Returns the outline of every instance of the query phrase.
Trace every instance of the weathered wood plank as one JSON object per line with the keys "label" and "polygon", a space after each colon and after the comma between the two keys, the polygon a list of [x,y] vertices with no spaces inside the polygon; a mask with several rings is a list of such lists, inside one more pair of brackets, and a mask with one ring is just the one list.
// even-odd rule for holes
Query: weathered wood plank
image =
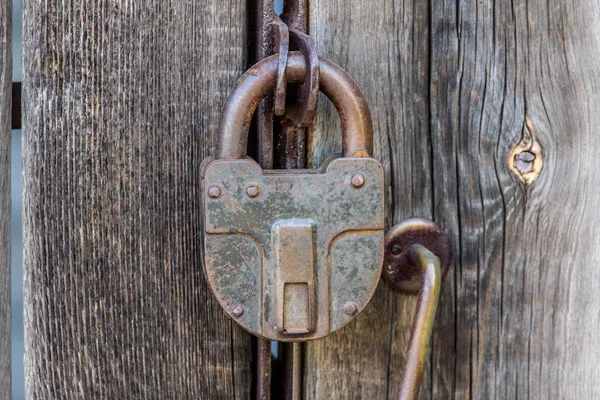
{"label": "weathered wood plank", "polygon": [[12,63],[11,24],[11,15],[12,11],[11,2],[5,1],[0,4],[0,399],[10,399],[11,393],[11,324],[10,251],[10,225],[11,221],[10,170],[11,116]]}
{"label": "weathered wood plank", "polygon": [[[599,398],[600,348],[595,343],[600,325],[600,295],[598,277],[600,218],[596,205],[600,190],[600,142],[594,128],[600,123],[600,70],[596,67],[600,52],[600,7],[593,1],[530,0],[481,2],[477,1],[396,2],[326,1],[311,2],[311,31],[319,44],[321,54],[341,64],[356,78],[372,106],[376,131],[376,154],[386,163],[390,178],[390,223],[412,215],[431,216],[449,232],[455,246],[455,265],[445,280],[433,342],[433,349],[420,397],[426,398]],[[308,345],[306,392],[309,398],[392,398],[397,392],[414,301],[380,287],[372,305],[352,326],[324,341]],[[320,105],[325,114],[316,124],[314,162],[335,148],[336,118],[331,107]],[[526,155],[516,166],[513,157],[527,150],[533,155]]]}
{"label": "weathered wood plank", "polygon": [[244,69],[245,0],[153,2],[136,0],[84,2],[69,0],[51,2],[28,0],[24,2],[24,200],[26,381],[28,398],[196,398],[213,399],[248,398],[251,387],[250,338],[225,317],[204,281],[201,259],[200,163],[215,147],[216,122],[227,92]]}
{"label": "weathered wood plank", "polygon": [[[375,129],[374,146],[375,156],[384,163],[388,187],[387,195],[388,225],[409,216],[432,217],[431,158],[428,113],[429,78],[428,51],[428,4],[424,2],[410,2],[403,4],[385,1],[368,2],[354,1],[316,1],[311,2],[311,33],[317,41],[320,54],[343,66],[358,83],[370,104]],[[399,375],[390,376],[390,372],[401,367],[409,337],[412,314],[416,303],[416,298],[394,294],[382,282],[369,306],[354,323],[325,340],[311,343],[307,347],[305,392],[308,398],[381,399],[392,393],[388,380],[399,380]],[[338,118],[330,104],[322,99],[315,127],[312,161],[318,165],[327,154],[342,150]],[[447,291],[441,301],[447,302]]]}

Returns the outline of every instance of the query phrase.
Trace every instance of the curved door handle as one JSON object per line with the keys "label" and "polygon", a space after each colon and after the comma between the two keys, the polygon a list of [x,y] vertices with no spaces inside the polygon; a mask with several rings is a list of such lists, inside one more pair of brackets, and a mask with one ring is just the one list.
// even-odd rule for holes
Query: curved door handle
{"label": "curved door handle", "polygon": [[403,372],[399,400],[409,400],[417,398],[422,380],[423,372],[436,313],[441,284],[441,270],[439,258],[423,246],[415,245],[411,252],[416,262],[421,266],[423,273],[423,283],[419,295],[407,353],[407,361]]}
{"label": "curved door handle", "polygon": [[383,273],[386,280],[394,289],[407,293],[414,293],[418,290],[418,301],[407,352],[407,361],[403,372],[399,396],[399,400],[412,400],[418,397],[436,313],[440,292],[442,277],[449,265],[452,257],[448,237],[433,222],[422,219],[410,219],[392,228],[386,236],[386,260]]}

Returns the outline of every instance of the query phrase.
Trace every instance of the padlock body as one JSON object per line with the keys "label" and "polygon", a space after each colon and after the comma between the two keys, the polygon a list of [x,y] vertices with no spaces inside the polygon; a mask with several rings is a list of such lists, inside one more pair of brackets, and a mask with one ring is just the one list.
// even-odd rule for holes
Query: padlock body
{"label": "padlock body", "polygon": [[341,328],[357,316],[373,295],[380,277],[383,259],[384,221],[384,179],[382,165],[373,158],[337,158],[318,170],[263,170],[254,160],[214,160],[206,167],[203,180],[205,273],[214,295],[229,316],[253,334],[276,341],[303,341],[321,338]]}

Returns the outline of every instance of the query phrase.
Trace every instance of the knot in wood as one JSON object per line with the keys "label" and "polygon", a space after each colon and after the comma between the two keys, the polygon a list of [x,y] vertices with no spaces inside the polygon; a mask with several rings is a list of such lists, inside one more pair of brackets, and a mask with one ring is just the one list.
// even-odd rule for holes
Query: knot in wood
{"label": "knot in wood", "polygon": [[519,179],[523,183],[528,186],[532,184],[538,177],[541,172],[543,164],[542,155],[542,147],[536,136],[531,120],[526,117],[520,141],[513,147],[509,155],[508,162],[508,167]]}
{"label": "knot in wood", "polygon": [[528,151],[523,151],[523,152],[516,154],[514,160],[514,164],[516,169],[522,174],[526,174],[532,172],[534,168],[534,163],[536,156],[532,152]]}

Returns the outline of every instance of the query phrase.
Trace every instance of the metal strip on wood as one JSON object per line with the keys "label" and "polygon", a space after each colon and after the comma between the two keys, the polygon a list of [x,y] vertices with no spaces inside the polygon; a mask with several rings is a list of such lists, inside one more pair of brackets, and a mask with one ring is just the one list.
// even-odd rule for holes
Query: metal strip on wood
{"label": "metal strip on wood", "polygon": [[[294,116],[296,102],[292,100],[285,108],[287,88],[280,78],[276,92],[278,96],[276,101],[273,95],[267,96],[261,103],[256,111],[258,146],[258,161],[263,169],[276,168],[306,168],[307,128],[295,126],[294,121],[286,119]],[[273,1],[258,0],[256,12],[256,32],[254,53],[257,61],[283,50],[287,51],[289,44],[289,35],[284,23],[302,32],[307,32],[308,12],[308,2],[304,0],[285,0],[283,13],[280,20],[276,15]],[[301,370],[302,344],[281,343],[280,347],[285,357],[275,361],[275,367],[282,366],[285,384],[278,384],[271,388],[271,379],[273,375],[271,361],[267,359],[265,348],[270,348],[270,341],[258,339],[258,397],[265,400],[270,398],[273,391],[277,397],[284,396],[288,399],[298,399],[301,394]],[[279,116],[284,111],[289,114],[276,120],[281,123],[274,127],[274,108],[277,104]]]}

